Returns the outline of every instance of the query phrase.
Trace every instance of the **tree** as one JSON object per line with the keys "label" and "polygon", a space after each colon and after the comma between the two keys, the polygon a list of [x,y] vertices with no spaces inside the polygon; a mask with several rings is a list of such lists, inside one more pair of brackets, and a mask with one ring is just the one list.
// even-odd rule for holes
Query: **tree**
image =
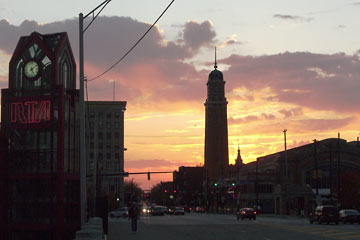
{"label": "tree", "polygon": [[135,201],[140,202],[142,195],[143,195],[143,191],[140,187],[138,183],[131,181],[125,181],[124,184],[124,196],[125,204],[129,204],[130,202]]}
{"label": "tree", "polygon": [[174,198],[174,194],[173,183],[171,182],[161,182],[153,187],[151,190],[151,201],[154,203],[162,205],[166,205],[166,206],[170,205],[174,205],[174,199],[169,197],[172,195]]}

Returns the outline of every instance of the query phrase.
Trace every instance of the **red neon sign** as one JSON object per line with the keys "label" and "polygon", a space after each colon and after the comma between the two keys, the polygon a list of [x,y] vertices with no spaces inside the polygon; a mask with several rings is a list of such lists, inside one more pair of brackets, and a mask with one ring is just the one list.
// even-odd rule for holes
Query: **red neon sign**
{"label": "red neon sign", "polygon": [[42,121],[49,121],[50,119],[50,112],[51,102],[48,100],[44,100],[42,101],[35,101],[19,102],[15,102],[11,103],[11,122],[14,123],[20,123],[24,124],[29,123],[29,124],[34,123],[39,123]]}

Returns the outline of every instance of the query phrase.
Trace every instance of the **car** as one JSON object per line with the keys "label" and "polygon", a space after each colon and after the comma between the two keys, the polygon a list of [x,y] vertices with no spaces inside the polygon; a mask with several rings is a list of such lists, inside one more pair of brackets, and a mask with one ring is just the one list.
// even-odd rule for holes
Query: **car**
{"label": "car", "polygon": [[359,211],[352,209],[344,209],[339,211],[339,217],[340,221],[344,223],[344,224],[349,223],[353,224],[354,223],[359,223],[360,225],[360,215]]}
{"label": "car", "polygon": [[339,212],[336,206],[329,205],[326,205],[322,206],[317,206],[313,212],[309,214],[309,221],[311,225],[313,222],[317,222],[320,224],[327,222],[326,223],[328,224],[332,222],[336,224],[340,223],[339,222]]}
{"label": "car", "polygon": [[174,211],[174,215],[184,215],[185,213],[184,208],[182,207],[176,207]]}
{"label": "car", "polygon": [[151,208],[146,206],[142,207],[142,213],[145,214],[150,214],[151,212]]}
{"label": "car", "polygon": [[175,207],[168,207],[166,213],[170,215],[173,215],[175,212]]}
{"label": "car", "polygon": [[248,218],[249,220],[254,219],[252,220],[256,220],[256,211],[252,208],[241,208],[237,213],[237,219],[238,221],[241,217],[241,220],[244,220],[244,218]]}
{"label": "car", "polygon": [[205,209],[203,207],[199,207],[199,206],[195,208],[195,212],[200,213],[205,213]]}
{"label": "car", "polygon": [[107,215],[111,218],[117,218],[124,217],[124,218],[128,217],[128,209],[127,207],[123,207],[116,210],[112,211]]}
{"label": "car", "polygon": [[163,216],[165,214],[166,210],[166,208],[162,206],[154,206],[152,209],[151,214],[155,216],[157,215],[159,216]]}

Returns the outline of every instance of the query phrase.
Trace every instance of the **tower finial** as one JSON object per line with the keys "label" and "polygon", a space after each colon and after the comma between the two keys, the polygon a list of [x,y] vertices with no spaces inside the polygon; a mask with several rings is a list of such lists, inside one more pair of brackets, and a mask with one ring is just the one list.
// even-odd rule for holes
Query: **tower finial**
{"label": "tower finial", "polygon": [[217,69],[217,65],[216,56],[216,45],[215,48],[215,59],[214,68]]}

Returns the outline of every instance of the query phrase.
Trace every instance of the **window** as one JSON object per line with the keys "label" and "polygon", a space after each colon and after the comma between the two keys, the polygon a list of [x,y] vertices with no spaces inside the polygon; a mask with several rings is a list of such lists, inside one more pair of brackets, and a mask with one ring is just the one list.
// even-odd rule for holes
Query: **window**
{"label": "window", "polygon": [[101,118],[103,117],[103,112],[98,112],[98,117]]}
{"label": "window", "polygon": [[98,148],[101,149],[103,149],[103,142],[99,142],[98,144]]}
{"label": "window", "polygon": [[90,138],[93,139],[94,137],[94,132],[90,132]]}
{"label": "window", "polygon": [[93,159],[94,157],[94,153],[92,151],[90,154],[90,159]]}
{"label": "window", "polygon": [[111,132],[107,132],[106,135],[107,140],[111,139]]}
{"label": "window", "polygon": [[108,142],[106,144],[106,149],[111,149],[111,144],[112,143]]}
{"label": "window", "polygon": [[106,118],[111,118],[111,113],[107,113],[106,116]]}
{"label": "window", "polygon": [[106,122],[106,126],[108,129],[111,128],[111,122]]}
{"label": "window", "polygon": [[90,112],[90,118],[95,118],[95,112]]}
{"label": "window", "polygon": [[120,133],[119,132],[115,132],[115,134],[114,135],[116,139],[120,138]]}
{"label": "window", "polygon": [[98,159],[103,159],[103,153],[98,153]]}
{"label": "window", "polygon": [[111,153],[106,153],[106,159],[111,159]]}
{"label": "window", "polygon": [[119,159],[120,158],[120,154],[119,153],[115,153],[115,159]]}
{"label": "window", "polygon": [[90,145],[90,149],[94,149],[94,142],[91,142]]}
{"label": "window", "polygon": [[98,139],[103,139],[103,133],[102,132],[98,132]]}

